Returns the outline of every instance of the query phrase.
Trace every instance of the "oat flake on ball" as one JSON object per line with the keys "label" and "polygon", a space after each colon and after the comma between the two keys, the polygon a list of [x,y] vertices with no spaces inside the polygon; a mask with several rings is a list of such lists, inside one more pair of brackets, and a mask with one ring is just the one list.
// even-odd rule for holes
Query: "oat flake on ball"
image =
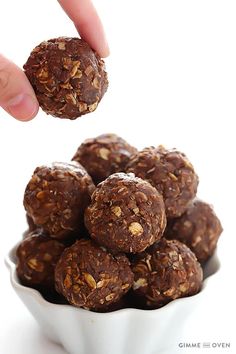
{"label": "oat flake on ball", "polygon": [[58,261],[55,271],[55,282],[57,291],[65,297],[69,303],[75,306],[90,309],[105,309],[110,305],[118,302],[121,298],[130,288],[133,282],[133,274],[130,268],[130,264],[128,258],[124,255],[120,254],[114,256],[102,247],[90,240],[81,239],[73,245],[65,250]]}
{"label": "oat flake on ball", "polygon": [[24,67],[25,72],[35,91],[38,100],[41,107],[46,113],[59,118],[75,119],[87,113],[94,111],[107,89],[108,85],[107,74],[104,69],[104,62],[98,55],[84,40],[77,38],[58,37],[41,43],[33,50]]}
{"label": "oat flake on ball", "polygon": [[80,164],[75,162],[66,163],[54,162],[54,163],[37,167],[34,172],[26,188],[24,196],[24,206],[28,214],[32,219],[35,225],[39,226],[52,237],[58,239],[70,237],[72,232],[81,232],[83,229],[83,214],[90,201],[90,197],[95,187],[90,176]]}
{"label": "oat flake on ball", "polygon": [[95,241],[111,250],[130,253],[136,253],[144,250],[162,237],[166,224],[166,219],[164,203],[161,194],[148,182],[136,177],[132,174],[119,173],[115,173],[99,184],[92,196],[92,200],[85,212],[85,224],[91,236]]}
{"label": "oat flake on ball", "polygon": [[95,138],[86,139],[78,148],[73,158],[73,160],[78,162],[82,164],[88,172],[92,178],[95,184],[97,184],[104,180],[112,174],[118,172],[124,172],[126,166],[132,154],[137,153],[137,149],[129,144],[123,139],[115,134],[103,134]]}
{"label": "oat flake on ball", "polygon": [[156,243],[143,253],[135,256],[132,262],[132,269],[134,276],[133,290],[136,295],[139,296],[144,305],[150,308],[157,308],[162,306],[175,299],[193,295],[200,291],[203,277],[202,269],[193,252],[184,244],[176,240],[167,240],[163,238],[158,242]]}
{"label": "oat flake on ball", "polygon": [[157,148],[153,147],[149,147],[144,149],[131,157],[130,161],[127,166],[126,171],[134,173],[138,177],[142,178],[148,181],[162,194],[164,201],[166,210],[166,214],[168,218],[178,217],[184,213],[188,205],[194,198],[197,191],[198,181],[198,177],[192,165],[186,156],[186,155],[174,149],[169,150],[160,145]]}
{"label": "oat flake on ball", "polygon": [[54,272],[56,264],[65,248],[65,245],[61,242],[57,240],[51,238],[44,234],[44,232],[39,230],[35,230],[29,234],[26,239],[21,242],[17,249],[17,273],[21,281],[24,285],[45,290],[47,289],[52,290],[54,289]]}
{"label": "oat flake on ball", "polygon": [[214,211],[212,206],[205,202],[199,199],[195,199],[188,207],[184,214],[178,218],[168,220],[168,225],[165,231],[165,237],[169,239],[176,239],[182,242],[188,246],[195,254],[199,262],[203,264],[212,256],[216,248],[218,240],[223,230],[221,223]]}

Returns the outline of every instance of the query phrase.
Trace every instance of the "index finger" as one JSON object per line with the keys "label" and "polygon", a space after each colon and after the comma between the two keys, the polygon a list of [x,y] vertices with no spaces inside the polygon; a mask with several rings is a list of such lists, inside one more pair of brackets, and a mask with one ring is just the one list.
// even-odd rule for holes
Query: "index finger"
{"label": "index finger", "polygon": [[104,29],[100,19],[96,10],[91,0],[57,0],[68,15],[74,23],[81,37],[102,57],[107,57],[109,54],[109,49],[105,35]]}

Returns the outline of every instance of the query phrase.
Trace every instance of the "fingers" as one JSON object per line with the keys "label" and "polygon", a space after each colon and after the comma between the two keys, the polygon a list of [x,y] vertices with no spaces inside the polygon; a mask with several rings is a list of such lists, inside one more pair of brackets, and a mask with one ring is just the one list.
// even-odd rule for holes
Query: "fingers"
{"label": "fingers", "polygon": [[58,0],[62,7],[74,23],[81,37],[102,57],[107,57],[109,54],[109,49],[107,41],[105,35],[102,23],[93,5],[91,0]]}
{"label": "fingers", "polygon": [[32,88],[26,76],[22,70],[13,63],[0,54],[0,106],[16,119],[24,121],[30,120],[37,114],[39,107],[36,97]]}

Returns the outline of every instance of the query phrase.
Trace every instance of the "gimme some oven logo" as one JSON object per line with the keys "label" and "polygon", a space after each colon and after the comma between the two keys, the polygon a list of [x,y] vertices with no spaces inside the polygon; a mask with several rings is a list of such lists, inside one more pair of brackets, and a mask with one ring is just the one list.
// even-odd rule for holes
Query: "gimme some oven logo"
{"label": "gimme some oven logo", "polygon": [[230,342],[195,342],[191,343],[185,342],[180,342],[179,344],[178,342],[178,347],[187,349],[185,348],[192,349],[190,348],[197,349],[206,349],[210,348],[225,349],[229,349],[230,347]]}

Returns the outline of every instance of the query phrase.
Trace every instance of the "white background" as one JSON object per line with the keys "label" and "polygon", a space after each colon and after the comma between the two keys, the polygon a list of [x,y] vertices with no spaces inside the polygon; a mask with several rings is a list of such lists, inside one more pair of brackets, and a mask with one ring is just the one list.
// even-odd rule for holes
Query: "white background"
{"label": "white background", "polygon": [[[1,226],[0,261],[0,354],[66,354],[63,350],[45,339],[30,314],[13,292],[3,260],[10,247],[19,240],[26,226],[22,201],[25,186],[36,165],[56,160],[69,161],[77,147],[85,138],[108,132],[117,133],[139,148],[150,145],[164,144],[168,147],[176,147],[188,155],[200,177],[199,196],[214,205],[224,227],[224,233],[219,244],[219,250],[222,266],[221,275],[209,298],[195,310],[186,325],[184,335],[178,342],[231,342],[231,350],[210,350],[178,349],[178,343],[172,343],[171,353],[236,353],[235,332],[230,318],[235,318],[235,237],[235,191],[236,179],[235,158],[236,144],[234,123],[236,114],[236,1],[201,0],[195,1],[120,0],[114,1],[96,0],[96,4],[105,26],[111,50],[111,56],[106,61],[110,84],[109,90],[96,111],[75,121],[61,120],[46,116],[41,110],[36,119],[29,123],[17,122],[0,109],[0,194]],[[0,0],[0,50],[19,65],[23,65],[33,47],[43,40],[63,35],[75,36],[76,32],[72,24],[60,8],[56,0],[6,0]]]}

